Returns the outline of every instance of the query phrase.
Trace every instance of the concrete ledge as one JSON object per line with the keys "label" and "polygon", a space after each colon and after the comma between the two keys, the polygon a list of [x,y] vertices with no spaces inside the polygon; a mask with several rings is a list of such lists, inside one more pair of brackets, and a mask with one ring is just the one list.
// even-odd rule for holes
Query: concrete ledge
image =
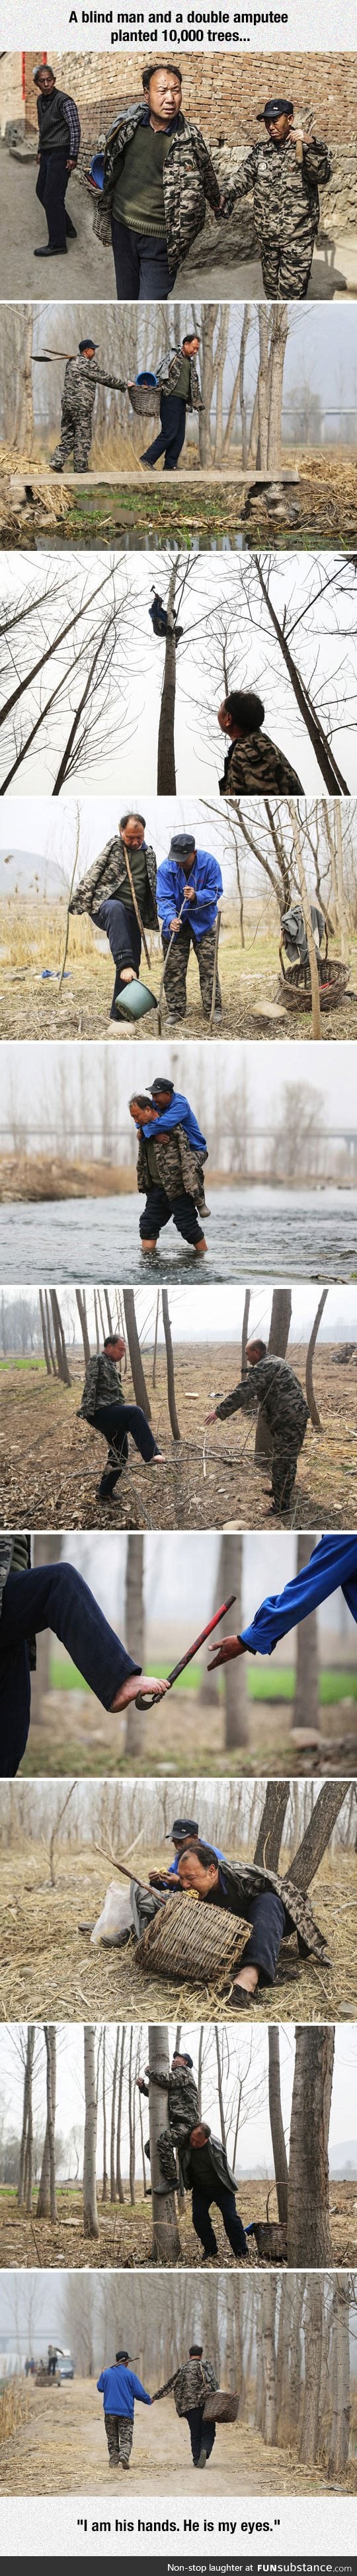
{"label": "concrete ledge", "polygon": [[140,469],[135,473],[132,469],[122,472],[89,471],[84,474],[65,467],[58,473],[46,467],[34,466],[30,463],[10,478],[10,491],[24,490],[25,484],[38,487],[67,484],[71,487],[100,488],[138,488],[142,485],[157,488],[161,483],[174,485],[176,489],[188,485],[198,493],[203,486],[220,488],[226,485],[247,487],[261,485],[264,489],[276,485],[296,485],[300,482],[298,469],[288,470],[280,468],[268,473],[239,469],[219,471],[215,469],[184,470],[175,476],[164,472],[156,476],[155,471]]}

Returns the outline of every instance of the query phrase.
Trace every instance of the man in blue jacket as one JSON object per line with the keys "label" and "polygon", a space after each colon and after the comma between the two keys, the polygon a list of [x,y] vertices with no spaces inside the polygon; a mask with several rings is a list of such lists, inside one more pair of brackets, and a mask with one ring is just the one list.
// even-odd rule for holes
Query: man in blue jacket
{"label": "man in blue jacket", "polygon": [[[224,890],[220,866],[211,853],[196,849],[194,834],[182,831],[173,836],[167,860],[159,866],[157,882],[157,905],[162,924],[162,945],[165,958],[174,932],[174,938],[165,981],[169,1023],[175,1024],[185,1017],[187,973],[191,946],[197,958],[203,1014],[207,1020],[211,1013],[217,912],[218,901]],[[218,1022],[222,1016],[221,992],[217,973],[215,1005],[215,1018]]]}
{"label": "man in blue jacket", "polygon": [[166,1076],[159,1076],[146,1086],[153,1100],[155,1111],[159,1113],[153,1121],[151,1129],[150,1121],[146,1123],[144,1132],[149,1136],[155,1132],[155,1137],[159,1132],[168,1133],[179,1124],[184,1126],[189,1145],[207,1159],[207,1143],[187,1097],[176,1091],[171,1081]]}
{"label": "man in blue jacket", "polygon": [[134,2402],[136,2397],[149,2406],[153,2401],[135,2374],[128,2366],[131,2357],[125,2349],[120,2349],[116,2354],[115,2364],[103,2370],[97,2382],[98,2391],[104,2394],[104,2418],[110,2464],[114,2468],[120,2465],[128,2471],[133,2440]]}
{"label": "man in blue jacket", "polygon": [[324,1535],[313,1550],[307,1565],[286,1585],[281,1593],[267,1598],[261,1604],[252,1621],[239,1636],[226,1636],[212,1654],[211,1670],[247,1651],[263,1654],[271,1654],[279,1640],[331,1595],[340,1586],[353,1618],[357,1625],[357,1535],[341,1533]]}
{"label": "man in blue jacket", "polygon": [[[174,1820],[172,1828],[165,1838],[173,1843],[175,1856],[167,1871],[149,1873],[149,1885],[158,1888],[165,1887],[170,1888],[173,1879],[177,1879],[180,1858],[187,1843],[191,1845],[200,1838],[199,1821],[180,1817]],[[214,1851],[218,1861],[223,1862],[224,1856],[220,1848],[212,1843],[211,1847]]]}

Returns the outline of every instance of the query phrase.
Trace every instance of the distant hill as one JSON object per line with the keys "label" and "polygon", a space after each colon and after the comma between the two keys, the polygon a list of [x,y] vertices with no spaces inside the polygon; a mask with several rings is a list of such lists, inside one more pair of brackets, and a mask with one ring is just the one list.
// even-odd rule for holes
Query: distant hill
{"label": "distant hill", "polygon": [[16,849],[4,844],[0,849],[0,899],[17,895],[24,901],[39,899],[54,899],[64,902],[66,890],[63,876],[56,862],[48,854],[30,852]]}

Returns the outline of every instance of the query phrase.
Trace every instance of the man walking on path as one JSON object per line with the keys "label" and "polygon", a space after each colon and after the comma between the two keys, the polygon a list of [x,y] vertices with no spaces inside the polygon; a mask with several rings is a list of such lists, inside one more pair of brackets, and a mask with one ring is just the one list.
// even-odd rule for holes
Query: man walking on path
{"label": "man walking on path", "polygon": [[141,932],[134,905],[132,887],[135,893],[143,927],[158,931],[159,925],[156,901],[156,885],[157,873],[155,850],[145,841],[145,819],[133,810],[121,817],[118,834],[108,841],[94,862],[71,900],[70,909],[74,914],[90,913],[95,925],[106,933],[116,969],[110,1017],[116,1020],[116,1002],[121,989],[139,975],[141,955]]}
{"label": "man walking on path", "polygon": [[[157,905],[162,924],[162,946],[165,959],[174,931],[175,936],[168,964],[165,985],[169,1024],[178,1023],[186,1014],[187,988],[187,973],[191,948],[197,959],[203,1015],[209,1021],[212,1003],[218,901],[223,892],[223,881],[219,864],[211,854],[196,847],[194,834],[181,831],[173,835],[167,859],[159,867],[157,881]],[[222,1016],[221,989],[217,970],[214,1020],[220,1023]]]}
{"label": "man walking on path", "polygon": [[251,1622],[239,1636],[225,1635],[219,1648],[209,1649],[212,1659],[209,1669],[213,1670],[247,1651],[270,1655],[279,1641],[340,1587],[354,1620],[357,1625],[357,1534],[325,1534],[313,1549],[309,1560],[284,1588],[281,1593],[264,1599]]}
{"label": "man walking on path", "polygon": [[264,289],[267,296],[283,300],[304,299],[307,293],[320,214],[318,187],[330,181],[332,166],[331,157],[326,145],[312,133],[305,134],[301,126],[294,128],[294,103],[281,97],[268,101],[256,120],[266,128],[263,140],[252,147],[236,180],[228,181],[226,191],[230,210],[252,190],[254,202],[254,220],[260,248]]}
{"label": "man walking on path", "polygon": [[137,1171],[138,1192],[145,1195],[145,1207],[138,1224],[143,1253],[155,1251],[160,1230],[172,1219],[177,1230],[198,1255],[204,1254],[207,1248],[204,1232],[198,1221],[197,1207],[205,1207],[201,1143],[198,1150],[189,1143],[185,1129],[179,1118],[171,1120],[170,1133],[164,1133],[157,1108],[151,1111],[150,1102],[144,1095],[135,1094],[129,1103],[130,1113],[135,1122],[139,1140]]}
{"label": "man walking on path", "polygon": [[97,346],[90,337],[78,343],[78,356],[69,358],[66,366],[61,408],[61,430],[59,442],[50,460],[53,471],[60,472],[72,450],[74,472],[88,472],[92,435],[93,412],[97,386],[102,385],[123,393],[126,389],[125,382],[114,377],[95,363]]}
{"label": "man walking on path", "polygon": [[48,243],[35,248],[34,256],[42,258],[67,254],[67,239],[76,238],[75,227],[66,209],[65,200],[69,177],[78,160],[81,130],[77,107],[72,97],[57,90],[53,69],[47,64],[41,64],[32,75],[38,92],[37,113],[39,130],[38,173],[36,194],[45,211],[48,229]]}
{"label": "man walking on path", "polygon": [[92,1358],[87,1366],[79,1416],[85,1418],[108,1442],[108,1461],[97,1490],[99,1498],[111,1498],[128,1458],[128,1434],[130,1433],[139,1452],[145,1463],[163,1464],[164,1460],[142,1408],[134,1404],[127,1404],[124,1398],[120,1374],[120,1361],[125,1355],[125,1341],[120,1335],[111,1333],[105,1339],[102,1352]]}
{"label": "man walking on path", "polygon": [[229,798],[239,794],[266,795],[272,791],[284,795],[297,795],[303,792],[299,778],[286,756],[261,729],[264,719],[264,704],[255,693],[231,689],[218,710],[218,722],[221,732],[230,738],[231,747],[226,755],[223,774],[219,782],[219,793]]}
{"label": "man walking on path", "polygon": [[263,1405],[268,1429],[272,1436],[271,1487],[274,1505],[284,1517],[289,1514],[299,1458],[310,1412],[300,1384],[288,1362],[268,1353],[266,1345],[259,1339],[246,1344],[247,1374],[226,1398],[222,1399],[206,1420],[208,1424],[217,1419],[224,1420],[238,1410],[249,1413]]}
{"label": "man walking on path", "polygon": [[174,2401],[178,2416],[186,2418],[189,2427],[193,2465],[203,2469],[212,2452],[216,2434],[215,2421],[204,2423],[204,2408],[206,2397],[217,2390],[219,2384],[211,2363],[203,2359],[203,2345],[194,2342],[190,2347],[188,2360],[175,2376],[173,2387]]}
{"label": "man walking on path", "polygon": [[203,229],[207,202],[218,220],[227,208],[212,161],[199,128],[182,114],[182,76],[179,64],[153,61],[145,69],[142,76],[144,101],[119,114],[106,142],[103,189],[95,208],[94,231],[104,244],[112,240],[118,300],[166,300],[196,236]]}
{"label": "man walking on path", "polygon": [[199,341],[197,333],[185,335],[180,349],[176,346],[171,359],[162,361],[156,372],[161,389],[160,396],[160,412],[161,430],[146,451],[142,453],[140,462],[153,468],[163,454],[165,471],[177,470],[178,460],[184,444],[186,432],[186,412],[204,409],[195,360],[199,349]]}
{"label": "man walking on path", "polygon": [[[107,1711],[122,1710],[135,1698],[141,1668],[128,1653],[108,1623],[93,1594],[74,1566],[61,1560],[31,1569],[31,1539],[27,1533],[8,1534],[0,1537],[0,1776],[14,1778],[25,1751],[30,1721],[31,1673],[36,1667],[36,1636],[48,1628],[63,1642],[77,1670]],[[158,1699],[165,1693],[166,1685],[153,1681]],[[147,1677],[141,1677],[141,1688],[151,1690],[151,1683]]]}
{"label": "man walking on path", "polygon": [[125,2349],[119,2349],[116,2355],[115,2365],[104,2368],[97,2382],[98,2392],[103,2393],[104,2405],[104,2420],[108,2446],[110,2466],[114,2470],[120,2466],[129,2471],[134,2429],[134,2403],[136,2398],[150,2407],[153,2401],[134,2372],[128,2366],[131,2357]]}

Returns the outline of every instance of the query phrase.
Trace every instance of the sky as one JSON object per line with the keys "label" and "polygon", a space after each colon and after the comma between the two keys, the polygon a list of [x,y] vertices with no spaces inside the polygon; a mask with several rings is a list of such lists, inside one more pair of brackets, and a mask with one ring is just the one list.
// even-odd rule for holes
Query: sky
{"label": "sky", "polygon": [[[234,2026],[229,2029],[230,2069],[225,2100],[235,2102],[238,2076],[245,2074],[242,2127],[237,2140],[236,2169],[273,2171],[267,2088],[268,2064],[268,2031],[253,2031],[252,2064],[249,2070],[251,2032],[241,2035]],[[341,2144],[357,2155],[356,2086],[357,2058],[357,2027],[336,2029],[335,2053],[329,2141],[331,2163]],[[74,2125],[84,2128],[83,2034],[80,2026],[61,2027],[58,2032],[58,2067],[57,2130],[67,2136]],[[6,2128],[18,2127],[22,2101],[23,2071],[18,2046],[19,2030],[10,2026],[0,2030],[0,2097],[6,2090]],[[215,2135],[220,2135],[216,2053],[214,2027],[208,2025],[205,2035],[205,2056],[203,2082],[203,2108]],[[281,2082],[283,2121],[287,2140],[289,2132],[294,2062],[294,2024],[280,2025]],[[34,2093],[34,2126],[46,2115],[45,2049],[42,2031],[37,2031],[35,2047]],[[199,2035],[198,2024],[182,2026],[182,2046],[191,2052],[197,2070]],[[99,2107],[97,2172],[100,2176],[102,2155],[102,2103]],[[110,2025],[107,2031],[107,2066],[109,2079],[115,2041]],[[127,2172],[128,2129],[126,2109],[123,2137],[123,2172]],[[143,2028],[141,2072],[146,2068],[148,2049],[147,2029]],[[175,2024],[169,2027],[170,2058],[175,2045]],[[137,2134],[137,2174],[141,2174],[139,2124]],[[229,2140],[228,2154],[234,2142],[234,2138]],[[144,2103],[144,2118],[147,2122],[147,2107]],[[73,2152],[71,2170],[75,2171]]]}
{"label": "sky", "polygon": [[[245,1286],[200,1286],[197,1282],[194,1289],[174,1286],[170,1291],[170,1316],[176,1343],[236,1343],[240,1373],[240,1350],[245,1293]],[[357,1341],[357,1289],[353,1286],[329,1288],[319,1341]],[[289,1343],[295,1345],[295,1359],[299,1343],[304,1349],[313,1324],[316,1307],[316,1287],[296,1284],[292,1290],[292,1320]],[[140,1288],[135,1293],[135,1310],[143,1350],[153,1343],[157,1295]],[[269,1327],[272,1291],[271,1286],[261,1283],[251,1293],[250,1319],[251,1329],[265,1337],[265,1329]],[[64,1324],[69,1343],[78,1338],[78,1324],[73,1294],[59,1282],[58,1287]],[[95,1340],[94,1304],[91,1287],[86,1292],[90,1338]],[[26,1287],[20,1289],[22,1300],[33,1304],[34,1287]],[[10,1307],[15,1290],[4,1289],[4,1303]],[[157,1331],[160,1345],[164,1339],[161,1315]]]}
{"label": "sky", "polygon": [[[218,729],[217,711],[224,692],[220,622],[222,599],[227,603],[230,625],[229,682],[258,690],[265,704],[265,729],[295,764],[304,794],[321,793],[321,773],[270,622],[266,618],[252,558],[234,559],[219,556],[181,556],[181,572],[189,575],[182,603],[183,641],[178,650],[176,708],[176,755],[178,792],[217,797],[226,741]],[[116,614],[121,601],[118,651],[105,680],[100,735],[78,755],[77,789],[98,793],[109,788],[128,804],[134,762],[137,796],[156,792],[156,752],[163,669],[163,645],[152,636],[148,615],[153,587],[166,598],[171,557],[153,554],[114,558]],[[335,752],[350,794],[357,785],[357,736],[354,719],[357,666],[357,648],[353,633],[355,598],[346,595],[346,569],[341,570],[339,557],[307,557],[296,553],[270,558],[271,597],[280,616],[286,611],[301,672],[325,718],[329,707]],[[57,581],[53,556],[26,557],[28,590],[40,597],[47,572],[54,594],[43,613],[47,638],[58,631],[59,585],[62,581],[64,602],[82,597],[84,580],[89,600],[102,570],[109,600],[110,556],[57,554]],[[43,730],[13,782],[13,797],[23,793],[25,775],[28,794],[51,793],[80,692],[73,678],[63,688],[52,718],[51,744],[47,748]],[[23,592],[23,567],[15,553],[4,558],[3,585],[13,606]],[[21,672],[39,634],[36,617],[16,634]],[[32,684],[24,700],[27,729],[38,713],[40,681]],[[324,578],[338,572],[338,588],[320,598],[321,563]],[[51,681],[64,670],[63,647],[50,665]],[[11,764],[3,735],[3,782]],[[310,601],[308,627],[300,620]],[[94,609],[86,631],[92,638]],[[69,637],[66,658],[73,652]]]}
{"label": "sky", "polygon": [[[188,1647],[200,1626],[212,1615],[220,1600],[219,1575],[220,1532],[146,1532],[144,1540],[144,1574],[146,1615],[151,1635],[164,1637],[170,1666]],[[106,1614],[120,1630],[123,1621],[127,1544],[125,1533],[75,1532],[67,1534],[62,1543],[66,1559],[75,1563],[94,1590]],[[292,1578],[296,1565],[296,1533],[263,1531],[243,1533],[243,1625],[249,1622],[263,1597],[280,1590]],[[318,1611],[319,1632],[325,1652],[329,1653],[331,1633],[338,1636],[338,1651],[356,1660],[356,1627],[340,1589]],[[291,1632],[288,1651],[284,1642],[280,1653],[283,1662],[295,1655],[295,1632]],[[208,1649],[201,1650],[205,1669]]]}
{"label": "sky", "polygon": [[[310,392],[318,394],[326,417],[327,437],[337,432],[340,407],[351,407],[350,434],[352,442],[355,434],[355,403],[357,372],[357,310],[352,300],[347,307],[337,304],[290,308],[288,337],[285,356],[283,418],[291,435],[294,416],[293,405],[294,391],[298,398],[307,383]],[[76,351],[79,331],[75,304],[49,302],[35,307],[34,328],[34,359],[44,350]],[[36,419],[43,425],[49,415],[52,420],[59,407],[64,371],[63,358],[53,358],[51,368],[36,363],[33,367],[33,393]],[[244,308],[240,302],[230,306],[228,345],[224,374],[224,393],[226,412],[230,401],[238,359]],[[245,375],[248,396],[253,399],[257,373],[258,309],[253,307],[253,320],[246,353]],[[153,344],[147,342],[147,323],[138,307],[138,366],[151,363]],[[125,375],[122,352],[123,338],[120,309],[116,315],[117,340],[113,342],[111,325],[112,366]],[[106,357],[105,329],[101,307],[94,306],[94,328],[101,365]],[[191,324],[192,306],[189,297],[177,304],[179,336]],[[109,395],[110,418],[114,425],[116,414],[115,397]],[[195,300],[195,317],[200,332],[201,307]],[[177,337],[176,321],[172,320],[172,338]]]}
{"label": "sky", "polygon": [[[247,1104],[248,1123],[269,1127],[280,1117],[284,1087],[288,1083],[292,1096],[292,1116],[298,1120],[299,1098],[315,1096],[316,1129],[356,1129],[357,1101],[357,1047],[339,1041],[324,1050],[322,1068],[319,1042],[296,1041],[292,1055],[289,1041],[265,1052],[263,1079],[261,1042],[226,1041],[224,1048],[211,1049],[197,1040],[180,1045],[165,1042],[164,1070],[189,1099],[199,1120],[209,1125],[213,1089],[219,1124],[233,1092],[242,1088],[242,1118]],[[61,1043],[44,1041],[40,1049],[35,1041],[5,1042],[2,1051],[2,1094],[1,1125],[13,1114],[16,1094],[16,1116],[28,1120],[46,1148],[52,1119],[55,1127],[62,1086],[67,1081],[73,1114],[80,1134],[89,1128],[97,1137],[97,1148],[103,1153],[103,1136],[118,1137],[118,1160],[130,1129],[128,1101],[138,1079],[141,1092],[158,1072],[158,1041],[140,1041],[140,1050],[135,1039],[126,1041],[124,1054],[117,1050],[110,1053],[110,1083],[107,1075],[108,1057],[100,1042],[67,1043],[65,1051]],[[107,1083],[103,1106],[102,1084]]]}

